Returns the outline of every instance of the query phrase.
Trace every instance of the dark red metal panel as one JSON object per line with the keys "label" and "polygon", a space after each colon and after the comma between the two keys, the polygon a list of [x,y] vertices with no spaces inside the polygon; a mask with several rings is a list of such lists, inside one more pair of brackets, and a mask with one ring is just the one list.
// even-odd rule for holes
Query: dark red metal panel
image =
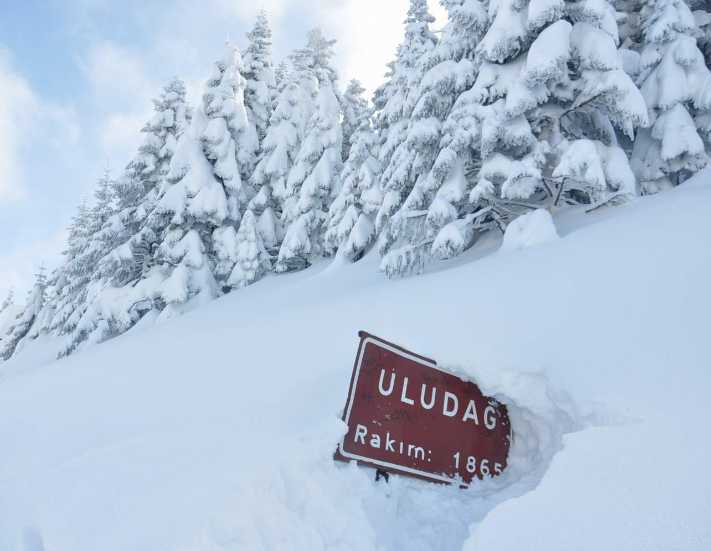
{"label": "dark red metal panel", "polygon": [[348,461],[352,460],[387,471],[448,483],[457,481],[469,484],[475,477],[496,476],[506,468],[511,436],[511,426],[505,405],[483,395],[477,385],[440,369],[434,361],[367,333],[359,332],[360,341],[343,418],[349,430],[337,449],[336,459]]}

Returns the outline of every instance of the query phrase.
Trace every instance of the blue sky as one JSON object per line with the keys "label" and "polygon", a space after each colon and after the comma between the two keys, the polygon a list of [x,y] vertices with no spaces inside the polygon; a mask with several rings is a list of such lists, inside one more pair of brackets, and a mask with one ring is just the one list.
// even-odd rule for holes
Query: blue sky
{"label": "blue sky", "polygon": [[[11,286],[20,294],[25,292],[37,267],[43,262],[50,268],[57,264],[63,245],[65,228],[79,202],[90,195],[93,184],[107,167],[116,175],[129,160],[139,141],[139,130],[151,112],[150,100],[172,76],[184,78],[193,99],[199,97],[204,76],[228,39],[241,46],[259,8],[268,9],[274,31],[274,52],[276,61],[301,44],[308,29],[318,25],[339,41],[337,62],[342,82],[357,76],[371,90],[379,83],[401,35],[408,0],[205,0],[4,0],[0,24],[0,300]],[[432,0],[433,11],[441,16],[441,8]]]}

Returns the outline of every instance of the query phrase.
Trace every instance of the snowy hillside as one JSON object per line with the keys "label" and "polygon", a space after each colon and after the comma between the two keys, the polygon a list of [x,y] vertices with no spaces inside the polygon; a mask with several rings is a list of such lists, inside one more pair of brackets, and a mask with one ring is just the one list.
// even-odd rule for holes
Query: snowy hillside
{"label": "snowy hillside", "polygon": [[[709,330],[711,256],[710,173],[671,192],[591,214],[568,213],[556,221],[561,239],[520,250],[497,251],[500,244],[491,237],[432,274],[389,282],[377,273],[375,253],[356,264],[321,264],[299,273],[269,278],[159,326],[133,328],[129,333],[58,362],[46,363],[48,341],[34,341],[0,369],[0,544],[2,551],[191,551],[319,549],[407,550],[705,550],[711,548],[711,478],[708,473],[711,370]],[[462,490],[394,477],[375,484],[372,470],[334,463],[331,456],[344,429],[338,418],[345,400],[359,329],[367,330],[437,359],[440,364],[467,374],[509,406],[516,435],[508,469],[502,478]]]}
{"label": "snowy hillside", "polygon": [[279,62],[272,55],[273,32],[268,14],[260,13],[239,45],[230,42],[211,64],[197,96],[190,99],[186,83],[178,77],[165,85],[153,101],[153,114],[142,128],[140,144],[125,168],[114,175],[107,171],[98,181],[91,200],[80,203],[70,223],[61,262],[51,273],[38,269],[20,318],[4,332],[0,360],[7,360],[39,336],[58,338],[58,357],[66,356],[156,320],[164,321],[272,275],[300,271],[334,257],[353,263],[376,249],[381,261],[368,264],[394,279],[420,273],[466,253],[478,238],[538,222],[524,215],[534,211],[555,213],[572,208],[604,208],[677,187],[705,168],[711,155],[711,16],[707,2],[675,0],[498,1],[439,0],[446,19],[438,26],[427,0],[408,0],[402,27],[392,30],[402,37],[381,84],[368,99],[360,81],[341,82],[337,64],[339,43],[317,28],[307,33],[305,43]]}

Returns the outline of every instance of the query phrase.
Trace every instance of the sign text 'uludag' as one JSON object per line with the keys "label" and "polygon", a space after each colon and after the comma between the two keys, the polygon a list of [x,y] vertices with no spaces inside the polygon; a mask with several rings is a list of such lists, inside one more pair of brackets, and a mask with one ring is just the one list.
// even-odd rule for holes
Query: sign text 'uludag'
{"label": "sign text 'uludag'", "polygon": [[474,383],[465,381],[438,368],[435,362],[364,332],[359,332],[361,338],[343,418],[349,428],[336,453],[337,460],[353,460],[387,471],[414,476],[434,481],[452,483],[458,476],[460,482],[469,483],[475,478],[500,475],[506,467],[511,437],[511,428],[506,406],[491,398],[485,397]]}

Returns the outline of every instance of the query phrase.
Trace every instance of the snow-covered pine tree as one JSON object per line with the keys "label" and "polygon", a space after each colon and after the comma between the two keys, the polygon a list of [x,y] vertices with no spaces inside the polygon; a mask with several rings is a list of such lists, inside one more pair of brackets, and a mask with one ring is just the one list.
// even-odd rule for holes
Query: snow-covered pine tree
{"label": "snow-covered pine tree", "polygon": [[107,284],[107,280],[100,268],[113,248],[117,246],[116,236],[118,235],[116,212],[116,184],[107,170],[97,183],[94,193],[94,204],[90,208],[84,201],[79,207],[68,229],[67,246],[63,252],[64,260],[58,269],[54,271],[49,279],[42,275],[42,280],[44,289],[42,306],[33,316],[32,323],[26,328],[25,337],[34,339],[41,334],[48,333],[58,336],[71,335],[60,351],[61,356],[73,351],[71,344],[75,336],[82,331],[80,327],[91,306]]}
{"label": "snow-covered pine tree", "polygon": [[351,80],[342,97],[342,114],[343,152],[342,157],[344,161],[348,158],[354,141],[353,136],[361,127],[364,117],[368,117],[368,102],[364,96],[365,90],[359,80]]}
{"label": "snow-covered pine tree", "polygon": [[99,233],[104,241],[103,248],[108,252],[101,257],[92,276],[94,292],[88,297],[86,309],[77,323],[60,355],[70,354],[85,342],[100,342],[126,331],[147,313],[156,309],[153,298],[159,275],[152,271],[155,249],[165,232],[166,220],[160,216],[151,216],[162,188],[178,141],[188,123],[189,113],[185,99],[185,87],[182,81],[174,79],[162,91],[159,98],[154,101],[154,117],[143,127],[144,138],[136,156],[128,165],[122,178],[112,184],[118,211],[107,219]]}
{"label": "snow-covered pine tree", "polygon": [[409,193],[403,203],[383,229],[380,241],[381,252],[386,253],[380,267],[390,276],[420,271],[429,256],[434,238],[443,226],[457,218],[459,204],[463,202],[466,192],[461,155],[452,153],[445,147],[454,139],[453,134],[461,130],[455,123],[447,125],[447,120],[459,96],[473,84],[477,73],[475,59],[476,48],[486,29],[487,17],[485,5],[479,0],[444,0],[443,4],[448,12],[448,22],[437,45],[419,60],[417,68],[423,77],[413,95],[416,102],[410,118],[405,141],[396,149],[391,165],[396,163],[398,173],[410,175]]}
{"label": "snow-covered pine tree", "polygon": [[459,218],[445,225],[432,243],[433,252],[439,256],[451,256],[462,252],[476,233],[497,226],[502,232],[511,220],[528,209],[570,203],[599,205],[635,193],[635,181],[626,155],[619,143],[621,133],[631,139],[636,128],[647,123],[646,107],[642,95],[624,69],[617,47],[619,37],[615,11],[607,0],[583,0],[572,2],[557,0],[536,1],[501,0],[489,5],[489,27],[476,52],[480,67],[474,86],[458,98],[448,123],[457,127],[439,157],[463,160],[451,176],[473,186],[465,203],[459,207]]}
{"label": "snow-covered pine tree", "polygon": [[[641,6],[644,0],[612,0],[613,5],[617,12],[619,39],[619,46],[618,50],[621,58],[623,69],[637,83],[641,69],[640,45],[642,40],[640,21]],[[621,143],[629,158],[634,141],[623,137]]]}
{"label": "snow-covered pine tree", "polygon": [[60,271],[57,269],[52,272],[49,277],[45,277],[44,305],[36,316],[34,322],[28,331],[25,340],[33,340],[39,337],[50,333],[50,326],[53,319],[57,303],[58,289],[57,283],[59,278]]}
{"label": "snow-covered pine tree", "polygon": [[257,192],[248,207],[257,217],[257,225],[265,247],[273,256],[277,255],[282,241],[284,232],[281,221],[283,206],[287,192],[287,179],[297,155],[306,123],[311,113],[316,84],[309,73],[302,55],[297,50],[290,59],[293,66],[290,70],[285,63],[281,63],[277,69],[277,95],[274,101],[274,107],[262,148],[261,157],[252,176],[252,183]]}
{"label": "snow-covered pine tree", "polygon": [[283,90],[288,80],[289,74],[290,74],[289,65],[287,61],[281,61],[274,69],[275,91],[272,104],[273,109],[276,105],[277,99],[279,95]]}
{"label": "snow-covered pine tree", "polygon": [[318,28],[310,32],[306,48],[297,52],[298,64],[307,75],[311,75],[317,85],[317,92],[313,100],[313,111],[305,129],[299,150],[288,177],[282,217],[287,229],[274,270],[280,272],[303,269],[309,265],[311,257],[323,252],[322,229],[334,191],[334,184],[338,179],[342,166],[342,144],[341,111],[336,89],[337,74],[331,63],[335,41],[326,39]]}
{"label": "snow-covered pine tree", "polygon": [[55,284],[54,303],[54,312],[47,329],[57,336],[70,332],[74,327],[69,321],[86,283],[91,275],[90,267],[84,262],[84,255],[89,245],[91,226],[90,220],[92,211],[84,200],[79,206],[68,227],[66,247],[63,252],[63,260],[58,269]]}
{"label": "snow-covered pine tree", "polygon": [[[87,311],[108,284],[100,267],[119,244],[117,238],[120,232],[120,224],[116,216],[116,184],[107,170],[97,184],[94,194],[94,204],[88,211],[88,215],[84,220],[78,219],[73,224],[86,224],[73,230],[77,233],[78,255],[71,260],[71,265],[65,265],[53,276],[54,286],[52,303],[47,306],[52,308],[52,314],[46,316],[49,327],[38,328],[38,331],[52,330],[52,326],[58,328],[54,331],[60,335],[71,335],[58,355],[63,356],[69,354],[74,350],[74,343],[84,330]],[[60,287],[67,285],[68,294]],[[56,325],[63,319],[61,326]]]}
{"label": "snow-covered pine tree", "polygon": [[45,303],[45,292],[47,285],[46,277],[44,268],[40,267],[35,277],[32,289],[29,291],[26,302],[23,309],[14,321],[2,343],[2,347],[0,350],[0,359],[7,360],[15,353],[21,343],[33,326]]}
{"label": "snow-covered pine tree", "polygon": [[620,47],[625,49],[638,50],[641,39],[641,31],[639,19],[639,11],[644,0],[610,0],[617,13],[618,31],[620,42]]}
{"label": "snow-covered pine tree", "polygon": [[699,30],[697,37],[697,41],[699,48],[705,56],[706,65],[711,68],[711,3],[707,0],[689,0],[687,3],[693,11],[696,25]]}
{"label": "snow-covered pine tree", "polygon": [[189,123],[189,109],[186,102],[186,90],[183,81],[176,78],[166,85],[158,98],[154,100],[154,116],[141,130],[144,137],[136,155],[127,166],[123,176],[117,180],[115,188],[118,210],[117,215],[121,233],[117,237],[120,244],[110,255],[102,268],[107,278],[117,287],[132,284],[148,273],[152,266],[154,249],[164,233],[166,221],[159,216],[148,217],[153,211],[162,188],[179,139]]}
{"label": "snow-covered pine tree", "polygon": [[683,0],[647,0],[641,9],[642,47],[639,83],[648,107],[652,126],[639,132],[633,151],[632,162],[639,181],[640,191],[646,195],[680,184],[706,165],[708,161],[702,135],[707,137],[711,131],[711,75],[696,41],[698,32],[692,12]]}
{"label": "snow-covered pine tree", "polygon": [[243,67],[242,57],[238,49],[228,44],[225,58],[213,65],[213,73],[208,80],[202,103],[203,112],[207,119],[207,124],[201,137],[204,153],[214,166],[214,172],[228,191],[230,201],[237,201],[237,205],[230,205],[230,209],[243,209],[254,194],[249,182],[256,163],[259,144],[258,137],[254,127],[249,123],[245,100],[246,80],[242,77]]}
{"label": "snow-covered pine tree", "polygon": [[260,234],[258,230],[256,217],[252,211],[248,210],[243,217],[236,237],[237,243],[237,257],[235,266],[228,280],[228,284],[233,288],[243,288],[261,279],[271,268],[271,263],[269,255],[265,248]]}
{"label": "snow-covered pine tree", "polygon": [[14,290],[10,289],[0,305],[0,313],[4,312],[7,309],[11,306],[14,305]]}
{"label": "snow-covered pine tree", "polygon": [[11,324],[14,323],[16,315],[16,310],[14,307],[14,292],[11,288],[6,296],[6,297],[0,305],[0,350],[2,350],[4,346],[4,342],[7,337],[6,333],[10,328]]}
{"label": "snow-covered pine tree", "polygon": [[66,335],[73,332],[91,302],[99,292],[101,287],[98,266],[115,245],[112,239],[112,233],[107,224],[109,220],[115,213],[115,197],[114,193],[115,183],[107,170],[97,183],[94,193],[94,204],[90,208],[85,204],[81,205],[69,228],[68,244],[65,253],[65,261],[56,274],[52,308],[54,313],[48,320],[48,327],[41,329],[51,331],[57,335]]}
{"label": "snow-covered pine tree", "polygon": [[245,79],[244,101],[250,123],[254,126],[260,145],[266,136],[272,112],[276,83],[272,62],[271,45],[272,34],[267,17],[266,12],[261,11],[258,15],[253,29],[247,34],[248,45],[244,53],[242,73]]}
{"label": "snow-covered pine tree", "polygon": [[[382,235],[388,234],[387,225],[392,215],[400,208],[413,186],[418,175],[412,171],[412,167],[403,157],[407,152],[407,139],[410,122],[418,97],[419,85],[424,75],[420,62],[434,49],[437,40],[429,26],[435,21],[428,9],[427,0],[410,0],[405,25],[405,34],[403,42],[398,46],[395,61],[390,65],[386,83],[376,93],[375,104],[377,109],[382,107],[376,118],[376,123],[381,136],[380,158],[383,169],[381,185],[385,193],[384,198],[376,219],[376,229]],[[386,252],[393,240],[390,234],[385,238],[380,247],[382,253]]]}
{"label": "snow-covered pine tree", "polygon": [[378,157],[378,137],[373,130],[367,111],[361,118],[358,130],[352,136],[353,144],[341,174],[341,190],[329,208],[329,215],[325,240],[326,252],[330,254],[336,253],[351,261],[357,261],[362,257],[375,240],[375,217],[382,202],[382,194],[379,182],[381,167]]}
{"label": "snow-covered pine tree", "polygon": [[384,133],[388,126],[388,119],[385,110],[387,104],[395,90],[394,68],[397,60],[395,59],[386,64],[386,71],[384,75],[384,82],[375,90],[371,99],[373,106],[373,121],[374,127],[378,129],[380,133]]}
{"label": "snow-covered pine tree", "polygon": [[163,318],[179,313],[187,302],[193,299],[200,301],[214,299],[226,283],[237,259],[236,226],[250,196],[245,164],[249,165],[256,147],[248,131],[247,113],[244,104],[244,80],[241,75],[241,59],[238,50],[228,45],[225,57],[215,63],[199,108],[195,111],[189,128],[182,136],[172,160],[165,190],[157,204],[155,214],[169,217],[170,221],[156,255],[164,280],[157,293],[166,306],[161,314]]}
{"label": "snow-covered pine tree", "polygon": [[256,223],[262,242],[271,255],[276,255],[283,236],[280,221],[280,208],[273,194],[270,180],[266,179],[264,184],[258,187],[258,191],[248,205],[248,210],[254,214],[256,218]]}

